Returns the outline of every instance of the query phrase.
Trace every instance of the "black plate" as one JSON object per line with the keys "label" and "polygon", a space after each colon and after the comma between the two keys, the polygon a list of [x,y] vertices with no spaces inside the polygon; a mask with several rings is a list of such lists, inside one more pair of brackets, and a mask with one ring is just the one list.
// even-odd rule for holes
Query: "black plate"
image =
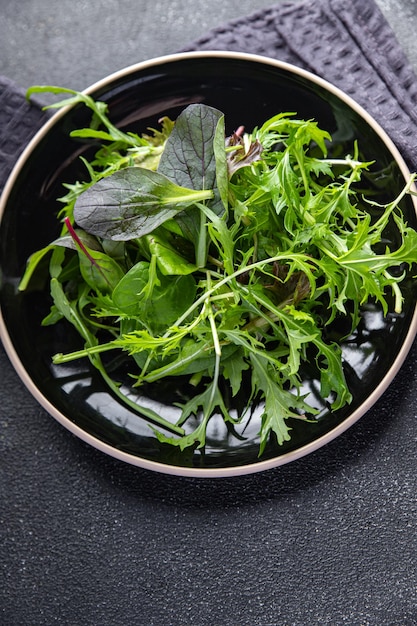
{"label": "black plate", "polygon": [[[0,241],[2,336],[5,347],[20,376],[40,403],[67,428],[92,445],[125,461],[162,472],[202,476],[221,476],[258,471],[287,462],[316,449],[342,432],[362,416],[383,392],[398,370],[413,340],[416,328],[415,300],[411,284],[406,286],[406,300],[402,316],[384,318],[379,307],[369,306],[363,309],[362,321],[357,333],[343,344],[346,374],[353,396],[352,405],[332,414],[324,404],[317,425],[294,422],[291,441],[280,447],[271,442],[262,458],[258,459],[258,440],[259,416],[256,411],[249,422],[243,425],[238,436],[227,431],[222,419],[214,417],[210,424],[205,452],[181,453],[157,442],[145,420],[131,412],[109,393],[98,374],[84,360],[64,366],[52,366],[51,355],[76,349],[80,340],[65,323],[43,329],[40,324],[50,305],[48,288],[20,295],[16,290],[29,255],[53,239],[59,231],[56,198],[62,195],[62,183],[76,180],[84,175],[79,156],[91,149],[80,140],[68,139],[69,131],[89,124],[89,111],[78,106],[59,112],[35,137],[14,170],[2,198]],[[138,132],[157,125],[162,114],[175,118],[188,103],[203,102],[224,111],[229,133],[242,124],[249,130],[281,111],[295,111],[299,117],[313,118],[333,136],[335,149],[352,154],[354,141],[358,140],[363,160],[377,160],[372,168],[371,181],[381,192],[380,199],[392,199],[403,187],[409,173],[403,161],[388,137],[362,109],[338,90],[314,76],[285,64],[255,56],[230,53],[192,53],[162,58],[128,68],[98,83],[87,92],[109,103],[111,119],[121,127]],[[141,400],[169,419],[175,419],[178,392],[188,393],[179,380],[149,387]],[[416,209],[410,196],[402,204],[410,225],[417,227]],[[304,372],[306,389],[314,393],[314,373]],[[334,328],[336,334],[345,330]]]}

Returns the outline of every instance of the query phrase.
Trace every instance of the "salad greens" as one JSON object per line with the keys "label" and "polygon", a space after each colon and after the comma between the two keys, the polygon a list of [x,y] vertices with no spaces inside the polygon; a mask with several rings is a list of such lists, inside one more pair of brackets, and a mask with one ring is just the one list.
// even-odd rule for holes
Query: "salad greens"
{"label": "salad greens", "polygon": [[[333,411],[351,402],[338,341],[329,340],[331,323],[342,317],[349,322],[349,335],[360,324],[361,306],[372,299],[385,314],[402,311],[401,283],[417,259],[417,234],[404,220],[400,206],[403,195],[412,192],[413,176],[399,196],[387,204],[379,204],[365,181],[371,163],[359,161],[357,146],[352,146],[353,154],[337,158],[327,156],[332,137],[313,120],[301,120],[291,113],[278,114],[248,134],[242,127],[226,138],[224,114],[204,104],[189,105],[174,121],[163,117],[159,128],[143,135],[121,131],[110,122],[106,105],[69,89],[36,86],[27,93],[46,91],[69,96],[51,107],[82,102],[93,111],[91,127],[71,132],[72,136],[101,143],[92,160],[83,158],[87,180],[65,184],[66,192],[61,199],[62,236],[30,257],[19,289],[26,290],[42,257],[49,256],[50,288],[53,304],[44,326],[66,319],[79,332],[85,347],[69,354],[57,354],[52,359],[57,364],[88,357],[112,390],[148,422],[159,440],[174,446],[204,448],[208,422],[216,412],[231,426],[249,417],[254,404],[262,403],[259,455],[273,436],[279,445],[291,438],[291,420],[314,421],[318,411],[303,391],[302,366],[307,362],[315,366],[321,397]],[[181,417],[175,425],[123,395],[119,380],[104,367],[104,354],[110,351],[125,353],[133,386],[144,386],[173,376],[194,386],[196,392],[181,405]],[[249,386],[245,406],[235,411],[232,405],[244,382]],[[384,237],[388,224],[396,226],[398,244],[391,250]],[[196,429],[185,428],[190,416],[199,416]]]}

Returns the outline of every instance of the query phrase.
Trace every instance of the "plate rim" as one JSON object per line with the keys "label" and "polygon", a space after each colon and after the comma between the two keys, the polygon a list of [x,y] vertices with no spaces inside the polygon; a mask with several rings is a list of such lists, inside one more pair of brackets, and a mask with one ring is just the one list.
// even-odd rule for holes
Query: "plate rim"
{"label": "plate rim", "polygon": [[[381,397],[394,380],[408,355],[417,333],[417,302],[404,340],[389,369],[383,378],[362,403],[339,424],[313,441],[273,458],[230,467],[201,468],[170,465],[148,459],[120,450],[85,431],[55,407],[36,385],[27,372],[14,346],[7,328],[0,305],[0,338],[6,353],[20,379],[37,402],[59,423],[79,439],[111,457],[137,467],[159,473],[194,478],[225,478],[258,473],[287,464],[315,452],[341,435],[356,423]],[[138,62],[116,71],[90,85],[82,92],[89,95],[106,87],[113,82],[124,78],[135,72],[157,67],[159,65],[190,59],[209,58],[224,58],[255,62],[291,72],[309,80],[340,98],[373,128],[394,158],[405,180],[410,177],[411,173],[400,152],[388,134],[366,109],[344,91],[325,79],[309,71],[287,62],[256,54],[219,50],[206,50],[169,54]],[[8,199],[20,172],[37,144],[49,131],[74,105],[68,105],[54,113],[33,136],[18,158],[7,180],[0,198],[0,223],[1,223]],[[412,195],[412,201],[417,216],[417,198]]]}

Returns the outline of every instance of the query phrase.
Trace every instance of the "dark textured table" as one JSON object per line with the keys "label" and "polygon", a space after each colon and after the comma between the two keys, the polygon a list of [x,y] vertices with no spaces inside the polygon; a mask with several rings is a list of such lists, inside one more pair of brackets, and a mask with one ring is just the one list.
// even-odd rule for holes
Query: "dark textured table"
{"label": "dark textured table", "polygon": [[[417,623],[416,521],[417,453],[417,348],[415,344],[394,383],[366,416],[340,438],[308,457],[266,473],[231,479],[199,480],[156,474],[123,464],[83,444],[44,412],[26,390],[1,349],[0,354],[2,401],[0,408],[0,566],[3,575],[0,585],[0,624],[6,626],[46,625],[91,626],[273,626],[345,625],[352,626],[411,626]],[[33,84],[52,83],[80,89],[118,69],[144,59],[175,51],[223,22],[265,7],[261,0],[194,1],[64,0],[55,3],[42,0],[0,1],[0,72],[25,88]],[[379,0],[379,5],[395,31],[413,67],[417,70],[417,4],[408,0]]]}

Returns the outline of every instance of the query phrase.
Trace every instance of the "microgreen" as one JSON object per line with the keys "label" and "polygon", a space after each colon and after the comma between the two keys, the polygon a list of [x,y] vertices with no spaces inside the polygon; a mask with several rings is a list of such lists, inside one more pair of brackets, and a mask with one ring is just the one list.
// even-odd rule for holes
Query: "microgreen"
{"label": "microgreen", "polygon": [[[241,128],[227,138],[223,113],[211,107],[195,103],[185,109],[174,122],[164,117],[161,129],[140,136],[120,131],[110,121],[106,105],[71,90],[43,87],[30,90],[67,94],[67,99],[52,106],[82,103],[92,110],[91,127],[74,131],[71,135],[103,142],[91,161],[85,162],[86,180],[67,183],[60,214],[65,226],[61,237],[31,257],[19,288],[26,289],[41,259],[52,252],[50,264],[51,293],[54,304],[44,323],[71,322],[85,342],[83,349],[52,357],[56,364],[87,357],[113,391],[150,424],[160,442],[184,448],[205,448],[208,423],[218,413],[229,426],[249,419],[253,406],[260,405],[259,451],[261,455],[272,438],[279,446],[290,439],[293,420],[302,420],[307,428],[318,419],[318,410],[303,389],[303,366],[313,366],[322,402],[333,412],[348,404],[352,397],[345,378],[341,345],[328,331],[339,317],[349,321],[351,333],[358,327],[362,305],[372,300],[384,314],[401,314],[403,297],[400,285],[417,261],[417,234],[404,220],[401,209],[404,196],[412,191],[413,177],[390,203],[377,203],[377,189],[366,191],[367,177],[372,164],[358,159],[358,146],[352,145],[352,155],[328,157],[331,136],[313,121],[299,120],[294,113],[278,114],[250,133]],[[106,370],[100,355],[114,350],[126,357],[133,387],[140,388],[173,378],[187,382],[196,392],[181,403],[181,417],[173,425],[125,397],[117,380]],[[391,246],[386,236],[387,228],[397,231]],[[244,404],[233,404],[246,388]],[[196,418],[196,427],[190,429],[191,417]]]}

